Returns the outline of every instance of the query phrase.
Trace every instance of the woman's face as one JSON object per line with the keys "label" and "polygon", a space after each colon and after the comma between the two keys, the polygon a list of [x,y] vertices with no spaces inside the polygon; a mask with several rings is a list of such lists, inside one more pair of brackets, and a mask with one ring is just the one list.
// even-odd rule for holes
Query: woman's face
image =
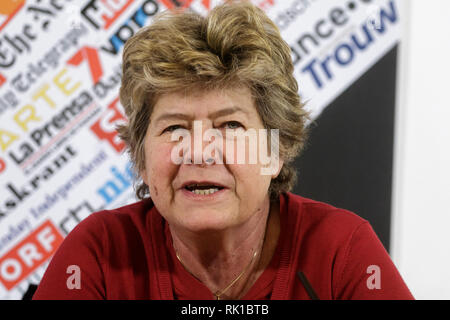
{"label": "woman's face", "polygon": [[[156,207],[168,222],[195,232],[200,231],[221,230],[242,224],[255,215],[268,209],[268,189],[272,178],[277,176],[281,167],[281,162],[273,175],[261,175],[261,168],[265,167],[258,161],[249,162],[249,139],[244,148],[238,147],[237,140],[242,138],[244,133],[251,129],[257,132],[264,127],[248,88],[218,90],[172,93],[163,95],[156,101],[145,137],[145,169],[141,174],[144,181],[149,187],[151,197]],[[222,164],[218,163],[209,164],[204,162],[203,153],[211,142],[203,141],[203,135],[207,129],[219,129],[224,138],[215,141],[224,148],[215,150],[213,156],[222,156]],[[185,129],[184,132],[190,134],[191,140],[184,140],[184,152],[174,153],[173,149],[180,146],[180,141],[174,141],[172,134],[180,131],[175,129]],[[226,142],[226,131],[236,134],[238,138],[227,139],[234,142],[234,159],[227,158]],[[189,159],[192,163],[177,164],[174,160],[175,153]],[[239,151],[245,153],[245,163],[237,159]],[[199,135],[199,123],[202,130]]]}

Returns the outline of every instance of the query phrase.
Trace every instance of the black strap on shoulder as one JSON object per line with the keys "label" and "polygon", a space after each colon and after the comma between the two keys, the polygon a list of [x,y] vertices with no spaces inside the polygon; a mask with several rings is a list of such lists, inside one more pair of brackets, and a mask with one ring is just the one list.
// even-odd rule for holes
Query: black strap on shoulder
{"label": "black strap on shoulder", "polygon": [[320,300],[308,280],[304,274],[300,269],[297,273],[297,275],[302,283],[311,300]]}

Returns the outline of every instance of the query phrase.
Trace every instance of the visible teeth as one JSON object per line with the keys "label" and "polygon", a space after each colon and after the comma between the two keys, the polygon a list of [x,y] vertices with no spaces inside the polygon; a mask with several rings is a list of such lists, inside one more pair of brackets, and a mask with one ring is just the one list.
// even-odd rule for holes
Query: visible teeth
{"label": "visible teeth", "polygon": [[207,195],[212,194],[220,190],[217,188],[211,188],[209,189],[204,190],[200,189],[195,189],[190,192],[192,192],[198,195]]}

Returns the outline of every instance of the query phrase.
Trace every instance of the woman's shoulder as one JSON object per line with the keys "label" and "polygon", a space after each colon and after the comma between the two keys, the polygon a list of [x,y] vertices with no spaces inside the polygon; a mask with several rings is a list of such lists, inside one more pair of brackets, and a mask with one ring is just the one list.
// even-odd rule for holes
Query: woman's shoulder
{"label": "woman's shoulder", "polygon": [[352,233],[362,225],[369,224],[368,221],[359,216],[354,212],[341,208],[336,207],[330,204],[307,198],[291,193],[287,193],[284,195],[285,209],[288,214],[288,219],[294,220],[298,221],[298,227],[304,231],[309,233],[313,231],[323,233],[329,236],[337,233],[341,235]]}
{"label": "woman's shoulder", "polygon": [[[148,244],[151,240],[146,231],[148,223],[146,218],[151,211],[153,205],[148,200],[144,200],[112,210],[103,210],[93,213],[84,219],[68,234],[53,257],[41,282],[34,298],[41,299],[104,299],[118,291],[125,297],[130,291],[123,290],[121,284],[133,281],[137,266],[146,266],[148,253]],[[75,265],[82,271],[81,282],[81,290],[69,290],[66,285],[67,275],[66,268],[71,265]],[[105,290],[109,286],[109,293]]]}
{"label": "woman's shoulder", "polygon": [[[288,252],[290,256],[285,261],[296,270],[301,270],[321,299],[409,299],[413,298],[391,260],[386,250],[367,220],[348,210],[342,209],[329,204],[292,194],[288,194],[284,196],[287,221],[286,228],[290,236],[290,248]],[[372,278],[373,266],[383,271],[384,282],[382,289],[373,290]],[[307,297],[303,288],[299,281],[294,281],[294,298],[300,298]]]}
{"label": "woman's shoulder", "polygon": [[136,202],[119,207],[111,209],[105,209],[97,211],[93,213],[83,220],[80,224],[93,225],[98,225],[100,222],[109,226],[113,226],[116,224],[122,224],[127,222],[132,223],[138,225],[145,224],[146,217],[151,211],[154,206],[151,199],[145,199]]}
{"label": "woman's shoulder", "polygon": [[101,238],[103,242],[115,242],[115,239],[124,239],[137,234],[145,234],[149,226],[148,221],[148,215],[152,213],[153,203],[150,199],[146,199],[137,202],[113,209],[106,209],[95,212],[91,214],[80,222],[68,235],[69,240],[74,238],[83,239],[87,242],[90,237]]}

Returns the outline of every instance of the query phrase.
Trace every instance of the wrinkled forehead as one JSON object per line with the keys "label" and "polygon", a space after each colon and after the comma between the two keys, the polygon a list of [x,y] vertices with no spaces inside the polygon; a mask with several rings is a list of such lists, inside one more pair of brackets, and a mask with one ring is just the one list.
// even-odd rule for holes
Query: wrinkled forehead
{"label": "wrinkled forehead", "polygon": [[240,113],[250,118],[259,116],[251,90],[247,87],[242,86],[229,88],[216,88],[210,89],[196,88],[190,90],[186,89],[160,94],[154,101],[151,117],[151,121],[170,118],[171,115],[179,115],[180,117],[191,118],[214,118],[234,113]]}

